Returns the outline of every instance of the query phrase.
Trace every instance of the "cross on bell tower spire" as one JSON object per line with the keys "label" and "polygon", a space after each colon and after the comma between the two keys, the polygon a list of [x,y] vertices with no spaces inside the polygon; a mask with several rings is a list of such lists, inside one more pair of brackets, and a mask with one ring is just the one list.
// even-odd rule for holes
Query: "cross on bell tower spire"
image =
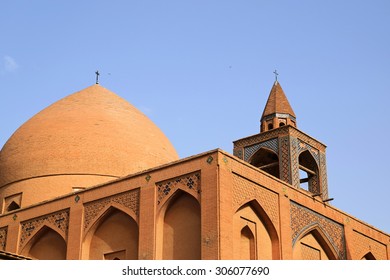
{"label": "cross on bell tower spire", "polygon": [[276,69],[273,73],[275,74],[275,82],[279,81],[278,80],[278,75],[279,75]]}
{"label": "cross on bell tower spire", "polygon": [[96,84],[99,84],[99,76],[100,74],[98,70],[95,72],[96,76]]}

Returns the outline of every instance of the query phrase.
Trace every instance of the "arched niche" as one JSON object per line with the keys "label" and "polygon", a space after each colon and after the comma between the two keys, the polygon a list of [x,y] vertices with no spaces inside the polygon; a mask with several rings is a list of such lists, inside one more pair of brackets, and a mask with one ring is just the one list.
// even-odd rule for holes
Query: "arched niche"
{"label": "arched niche", "polygon": [[262,147],[250,158],[249,163],[270,174],[278,178],[280,178],[279,165],[279,159],[277,154],[271,150],[264,147]]}
{"label": "arched niche", "polygon": [[299,235],[296,241],[293,245],[293,259],[298,260],[334,260],[338,259],[337,253],[331,243],[322,229],[318,226],[314,226],[307,230],[306,230]]}
{"label": "arched niche", "polygon": [[83,248],[83,259],[104,260],[123,259],[134,260],[138,259],[139,230],[136,221],[131,216],[116,208],[111,206],[98,218],[85,236],[82,248]]}
{"label": "arched niche", "polygon": [[51,228],[45,225],[31,238],[23,249],[21,253],[23,255],[25,255],[33,259],[46,260],[65,260],[66,256],[67,246],[65,241],[61,235],[57,232]]}
{"label": "arched niche", "polygon": [[191,195],[178,189],[172,196],[163,206],[160,211],[157,228],[157,244],[158,248],[157,257],[167,260],[196,260],[201,259],[201,214],[199,202]]}
{"label": "arched niche", "polygon": [[14,201],[13,200],[7,208],[6,211],[9,212],[15,210],[20,209],[20,205]]}
{"label": "arched niche", "polygon": [[240,259],[245,260],[252,260],[256,259],[256,250],[255,237],[252,231],[249,226],[245,226],[241,231],[240,248]]}
{"label": "arched niche", "polygon": [[233,259],[280,259],[280,250],[278,236],[275,228],[268,216],[257,201],[253,200],[240,207],[233,216]]}

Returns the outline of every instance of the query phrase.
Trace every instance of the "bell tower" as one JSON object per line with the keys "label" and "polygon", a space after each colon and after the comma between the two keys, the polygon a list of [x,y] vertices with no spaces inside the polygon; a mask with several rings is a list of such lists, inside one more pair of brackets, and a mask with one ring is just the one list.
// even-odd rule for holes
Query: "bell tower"
{"label": "bell tower", "polygon": [[296,188],[300,188],[309,192],[314,196],[320,196],[324,202],[328,198],[328,190],[326,164],[326,146],[312,137],[297,129],[296,116],[279,82],[276,80],[273,85],[260,120],[260,133],[234,141],[234,147],[233,152],[235,156],[280,179]]}
{"label": "bell tower", "polygon": [[296,128],[296,119],[295,114],[291,106],[288,101],[286,96],[279,82],[276,80],[271,90],[265,107],[260,121],[261,123],[260,132],[263,132],[286,125],[290,125]]}

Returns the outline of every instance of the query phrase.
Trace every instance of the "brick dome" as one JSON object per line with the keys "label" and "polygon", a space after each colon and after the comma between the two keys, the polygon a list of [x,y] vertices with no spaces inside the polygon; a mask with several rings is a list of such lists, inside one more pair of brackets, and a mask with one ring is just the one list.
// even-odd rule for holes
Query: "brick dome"
{"label": "brick dome", "polygon": [[2,199],[19,193],[23,194],[22,202],[24,206],[71,192],[75,188],[87,187],[177,160],[178,156],[173,146],[160,129],[147,117],[136,108],[120,97],[99,85],[94,85],[70,95],[54,103],[34,116],[20,127],[11,137],[4,146],[0,153],[0,195]]}

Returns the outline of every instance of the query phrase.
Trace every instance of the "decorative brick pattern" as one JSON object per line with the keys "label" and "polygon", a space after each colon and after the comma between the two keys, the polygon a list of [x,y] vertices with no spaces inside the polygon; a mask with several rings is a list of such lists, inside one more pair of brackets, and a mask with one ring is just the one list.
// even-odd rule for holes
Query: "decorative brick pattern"
{"label": "decorative brick pattern", "polygon": [[37,218],[22,222],[21,225],[21,231],[19,248],[22,249],[26,241],[32,236],[34,236],[41,227],[42,224],[46,223],[57,229],[62,233],[65,240],[67,240],[69,221],[69,209],[67,209],[62,211],[53,213]]}
{"label": "decorative brick pattern", "polygon": [[284,136],[286,137],[279,138],[279,148],[280,146],[279,152],[280,172],[280,179],[290,184],[291,184],[290,169],[290,156],[289,145],[290,147],[289,140],[289,136]]}
{"label": "decorative brick pattern", "polygon": [[324,153],[320,153],[320,170],[321,186],[322,198],[324,199],[328,198],[328,189],[327,180],[326,161],[326,157]]}
{"label": "decorative brick pattern", "polygon": [[333,221],[328,218],[317,213],[307,208],[293,202],[291,202],[290,206],[291,222],[292,236],[292,240],[293,246],[302,232],[315,225],[318,225],[325,233],[330,242],[338,255],[339,259],[346,259],[345,246],[345,242],[344,231],[343,226]]}
{"label": "decorative brick pattern", "polygon": [[278,138],[281,135],[287,135],[288,133],[289,126],[284,126],[279,128],[264,132],[254,135],[253,136],[241,139],[234,142],[234,145],[236,148],[241,147],[246,147],[254,144],[255,143],[265,142],[266,141],[274,138]]}
{"label": "decorative brick pattern", "polygon": [[316,174],[315,176],[311,176],[311,178],[309,180],[309,190],[311,193],[316,194],[320,193],[320,187],[318,183],[318,177]]}
{"label": "decorative brick pattern", "polygon": [[291,157],[292,177],[292,181],[291,183],[294,187],[299,188],[300,186],[300,180],[299,167],[298,154],[299,156],[298,147],[298,139],[294,137],[290,137],[290,141],[291,145],[290,147],[291,151]]}
{"label": "decorative brick pattern", "polygon": [[6,247],[7,234],[8,228],[6,227],[2,227],[4,228],[0,228],[0,250],[4,251]]}
{"label": "decorative brick pattern", "polygon": [[308,144],[313,148],[318,150],[324,152],[326,147],[324,145],[313,138],[307,135],[295,128],[290,126],[282,126],[282,127],[257,134],[246,138],[240,139],[234,142],[234,146],[238,148],[239,147],[244,147],[252,145],[255,143],[263,142],[273,138],[276,138],[282,136],[289,135],[299,139],[303,142]]}
{"label": "decorative brick pattern", "polygon": [[312,247],[302,243],[301,246],[301,254],[302,260],[321,260],[321,252],[318,250]]}
{"label": "decorative brick pattern", "polygon": [[377,260],[387,260],[386,246],[383,244],[361,233],[354,230],[353,238],[352,239],[352,243],[354,250],[354,257],[356,258],[360,258],[364,257],[367,253],[371,252]]}
{"label": "decorative brick pattern", "polygon": [[307,150],[311,153],[313,157],[316,161],[316,162],[319,167],[320,159],[319,152],[318,150],[314,148],[310,145],[298,139],[299,143],[298,144],[298,155],[302,152],[306,150]]}
{"label": "decorative brick pattern", "polygon": [[303,142],[310,145],[311,147],[316,149],[319,151],[323,151],[325,150],[325,146],[316,140],[303,133],[297,129],[289,127],[289,134],[294,137],[297,138]]}
{"label": "decorative brick pattern", "polygon": [[233,153],[233,155],[241,159],[243,159],[243,153],[242,148],[234,148]]}
{"label": "decorative brick pattern", "polygon": [[86,203],[84,211],[84,231],[89,227],[91,222],[99,215],[101,215],[104,208],[112,203],[117,203],[131,210],[137,218],[139,215],[139,205],[140,193],[139,189],[135,189],[130,191],[107,197],[101,199]]}
{"label": "decorative brick pattern", "polygon": [[164,200],[168,195],[173,193],[179,188],[188,192],[193,193],[196,198],[200,201],[201,185],[201,175],[199,171],[195,173],[189,174],[161,182],[156,184],[157,188],[157,205],[162,205]]}
{"label": "decorative brick pattern", "polygon": [[268,216],[273,223],[277,231],[279,230],[279,214],[278,195],[236,174],[233,174],[233,209],[237,209],[247,202],[251,200],[256,199],[260,202],[261,206]]}
{"label": "decorative brick pattern", "polygon": [[264,147],[269,149],[273,151],[277,154],[278,154],[278,140],[279,139],[275,138],[264,142],[260,143],[247,147],[245,147],[244,152],[244,160],[247,161],[261,148]]}

